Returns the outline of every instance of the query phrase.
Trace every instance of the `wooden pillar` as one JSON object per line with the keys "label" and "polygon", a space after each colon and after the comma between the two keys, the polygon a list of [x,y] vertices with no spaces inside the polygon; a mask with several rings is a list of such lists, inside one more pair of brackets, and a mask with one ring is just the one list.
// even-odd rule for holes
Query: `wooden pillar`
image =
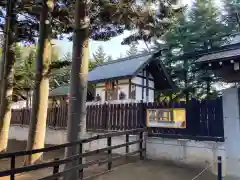
{"label": "wooden pillar", "polygon": [[149,102],[149,71],[146,71],[146,102]]}
{"label": "wooden pillar", "polygon": [[107,82],[105,82],[105,103],[107,100],[107,95],[108,97],[107,88]]}
{"label": "wooden pillar", "polygon": [[131,97],[131,87],[132,83],[130,78],[129,81],[128,85],[129,83],[129,88],[128,99],[132,98]]}
{"label": "wooden pillar", "polygon": [[142,102],[144,99],[144,69],[142,72],[143,75],[142,80],[142,87],[141,85],[142,89]]}
{"label": "wooden pillar", "polygon": [[116,100],[120,100],[119,99],[118,87],[119,85],[117,84],[119,84],[118,80],[116,80],[116,87],[115,91],[116,95]]}

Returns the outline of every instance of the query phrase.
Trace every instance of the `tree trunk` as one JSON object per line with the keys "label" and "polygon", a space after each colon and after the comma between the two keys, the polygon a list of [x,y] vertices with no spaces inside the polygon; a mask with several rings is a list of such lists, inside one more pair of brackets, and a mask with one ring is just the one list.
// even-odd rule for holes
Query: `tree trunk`
{"label": "tree trunk", "polygon": [[[9,18],[5,18],[6,22],[4,26],[4,43],[3,43],[1,48],[2,48],[1,60],[0,67],[0,82],[1,86],[0,87],[2,87],[2,83],[1,85],[3,79],[4,73],[4,69],[6,58],[6,46],[8,39],[8,34],[6,33],[10,33],[9,28],[10,30],[10,20]],[[12,9],[11,8],[11,4],[10,0],[9,0],[6,14],[11,14]],[[1,101],[1,89],[3,88],[0,88],[0,103]]]}
{"label": "tree trunk", "polygon": [[[1,85],[0,87],[2,87],[2,85],[4,78],[3,79],[4,75],[4,70],[6,58],[6,46],[7,42],[6,44],[7,37],[5,36],[4,38],[4,42],[2,48],[2,55],[0,65],[0,85]],[[9,25],[7,24],[11,24],[6,20],[6,23],[4,27],[4,34],[7,35],[7,32],[9,32]],[[0,104],[1,102],[1,94],[2,88],[0,88]]]}
{"label": "tree trunk", "polygon": [[[40,35],[38,45],[37,53],[36,72],[36,77],[32,108],[30,125],[29,130],[27,146],[27,150],[39,149],[44,147],[45,139],[46,126],[47,114],[48,103],[49,85],[49,80],[48,75],[51,58],[51,42],[50,23],[48,19],[48,13],[53,10],[54,4],[53,0],[43,1],[40,17]],[[40,153],[31,155],[26,158],[25,164],[33,164],[41,158],[42,153]]]}
{"label": "tree trunk", "polygon": [[[75,6],[75,28],[73,40],[73,54],[71,76],[70,89],[69,108],[68,112],[67,137],[67,142],[71,142],[79,140],[79,130],[80,132],[80,139],[84,134],[85,130],[86,110],[87,83],[88,75],[88,43],[89,23],[89,19],[87,13],[86,14],[87,9],[87,5],[85,0],[77,0]],[[69,157],[78,154],[78,147],[70,147],[66,148],[65,157]],[[78,169],[66,175],[63,179],[68,180],[77,179],[78,175]],[[65,168],[66,169],[76,166],[78,163],[78,161],[74,161],[66,165]]]}
{"label": "tree trunk", "polygon": [[6,27],[5,29],[7,33],[5,39],[3,57],[4,57],[3,62],[4,66],[2,75],[1,80],[1,87],[0,104],[1,102],[0,111],[0,152],[2,152],[6,150],[8,141],[8,134],[10,125],[11,115],[11,104],[12,100],[13,84],[13,78],[14,74],[13,68],[15,61],[14,47],[15,43],[15,39],[14,35],[15,25],[16,16],[13,14],[14,2],[13,0],[9,0],[8,3],[6,19]]}

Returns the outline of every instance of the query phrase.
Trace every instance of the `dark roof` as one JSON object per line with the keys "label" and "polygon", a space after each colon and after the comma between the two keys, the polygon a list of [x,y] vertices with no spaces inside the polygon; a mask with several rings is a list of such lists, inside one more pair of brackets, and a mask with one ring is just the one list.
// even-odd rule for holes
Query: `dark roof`
{"label": "dark roof", "polygon": [[64,96],[68,95],[70,88],[69,84],[67,84],[62,86],[61,86],[54,89],[49,92],[49,96],[51,97],[52,96]]}
{"label": "dark roof", "polygon": [[[88,82],[93,83],[103,82],[107,80],[114,80],[126,78],[130,78],[135,76],[142,70],[147,67],[147,68],[150,72],[154,78],[155,82],[155,88],[160,90],[161,89],[171,89],[175,87],[173,82],[171,78],[169,76],[162,62],[158,59],[159,55],[160,52],[154,54],[153,53],[149,53],[130,57],[104,63],[98,66],[91,71],[88,76]],[[50,96],[60,96],[67,95],[70,89],[68,84],[59,87],[50,91],[49,97]]]}
{"label": "dark roof", "polygon": [[[55,96],[67,96],[69,94],[70,88],[70,84],[65,84],[63,85],[51,90],[49,93],[49,95],[50,97]],[[92,93],[90,89],[89,88],[87,92],[88,94],[91,93]]]}
{"label": "dark roof", "polygon": [[105,82],[107,80],[114,80],[126,78],[131,78],[135,76],[145,68],[148,69],[154,78],[155,82],[155,88],[159,90],[166,89],[171,89],[175,87],[173,82],[171,78],[169,76],[165,67],[162,62],[159,58],[161,55],[161,51],[160,51],[156,53],[147,53],[120,59],[117,60],[104,63],[95,68],[90,72],[89,73],[88,78],[88,82],[93,83]]}
{"label": "dark roof", "polygon": [[107,62],[100,65],[93,69],[88,75],[88,81],[91,82],[98,82],[112,79],[128,77],[131,77],[135,75],[142,69],[150,62],[153,55],[154,54],[147,53],[149,54],[143,54],[120,59],[113,61]]}
{"label": "dark roof", "polygon": [[207,55],[220,52],[233,50],[240,49],[240,42],[233,44],[232,43],[218,47],[214,47],[210,49],[200,50],[198,50],[186,52],[184,54],[177,56],[176,55],[176,59],[182,59],[195,58],[199,58],[205,55]]}
{"label": "dark roof", "polygon": [[233,50],[227,50],[213,53],[205,55],[199,58],[196,62],[198,63],[207,62],[205,61],[209,62],[210,61],[221,60],[238,57],[240,56],[240,49],[235,49]]}

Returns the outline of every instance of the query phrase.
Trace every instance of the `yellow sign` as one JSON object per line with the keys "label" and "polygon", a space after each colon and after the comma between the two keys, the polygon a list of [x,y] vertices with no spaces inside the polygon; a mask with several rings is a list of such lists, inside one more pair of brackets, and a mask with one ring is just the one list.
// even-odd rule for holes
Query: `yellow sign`
{"label": "yellow sign", "polygon": [[171,109],[148,109],[147,112],[147,127],[154,127],[171,128],[186,128],[186,112],[184,108],[173,108]]}

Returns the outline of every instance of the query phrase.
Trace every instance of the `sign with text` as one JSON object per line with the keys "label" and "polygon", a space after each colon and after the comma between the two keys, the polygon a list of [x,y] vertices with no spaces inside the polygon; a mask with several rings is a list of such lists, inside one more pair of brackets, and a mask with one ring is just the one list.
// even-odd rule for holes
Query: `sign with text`
{"label": "sign with text", "polygon": [[183,108],[174,108],[170,109],[147,109],[147,127],[154,127],[171,128],[182,128],[180,129],[186,128],[186,110]]}

